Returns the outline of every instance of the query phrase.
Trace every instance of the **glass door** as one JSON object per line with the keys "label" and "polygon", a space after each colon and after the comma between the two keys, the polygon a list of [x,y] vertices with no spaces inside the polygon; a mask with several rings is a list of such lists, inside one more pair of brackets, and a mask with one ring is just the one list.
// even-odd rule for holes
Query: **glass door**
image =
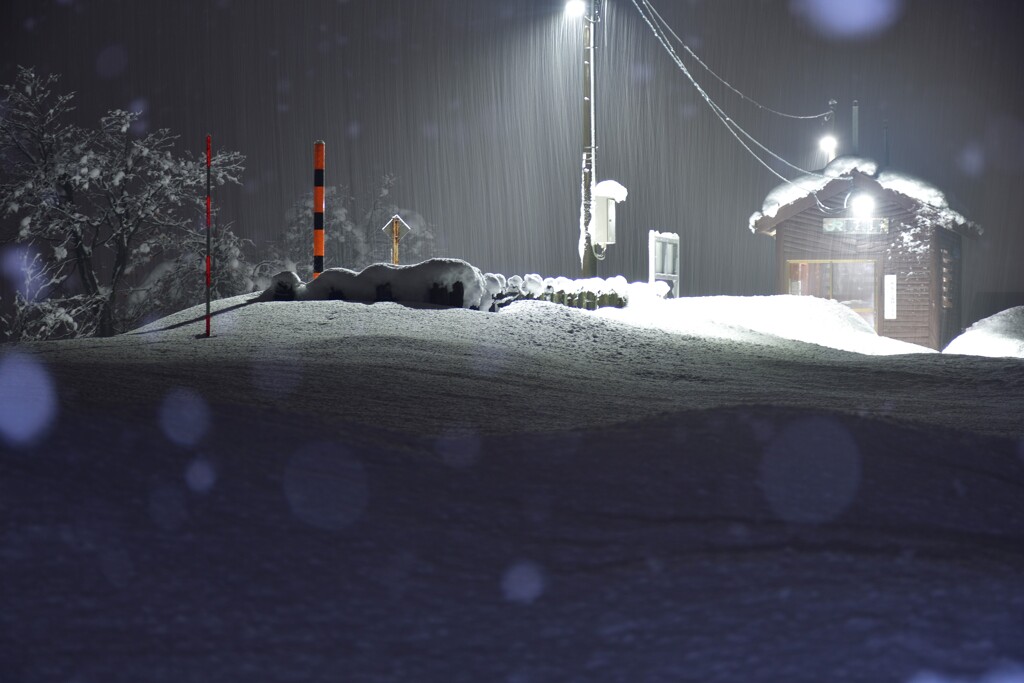
{"label": "glass door", "polygon": [[802,260],[800,261],[787,261],[788,292],[792,295],[813,296],[835,300],[850,308],[859,315],[874,329],[876,328],[876,297],[875,262],[864,260]]}

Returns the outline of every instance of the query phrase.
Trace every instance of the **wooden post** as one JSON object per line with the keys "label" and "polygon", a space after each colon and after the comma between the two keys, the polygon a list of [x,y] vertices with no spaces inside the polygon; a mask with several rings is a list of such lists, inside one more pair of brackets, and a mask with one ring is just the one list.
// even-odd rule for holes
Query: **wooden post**
{"label": "wooden post", "polygon": [[392,249],[393,265],[399,265],[399,243],[400,235],[399,218],[396,216],[392,218],[392,238],[393,240]]}

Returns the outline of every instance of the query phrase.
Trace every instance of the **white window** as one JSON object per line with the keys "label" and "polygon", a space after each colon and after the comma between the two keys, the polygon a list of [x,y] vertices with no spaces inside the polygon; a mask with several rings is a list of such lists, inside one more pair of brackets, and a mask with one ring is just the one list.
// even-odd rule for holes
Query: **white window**
{"label": "white window", "polygon": [[664,233],[651,230],[649,234],[649,283],[653,284],[656,281],[664,281],[670,285],[670,297],[680,297],[680,258],[679,235],[674,233]]}

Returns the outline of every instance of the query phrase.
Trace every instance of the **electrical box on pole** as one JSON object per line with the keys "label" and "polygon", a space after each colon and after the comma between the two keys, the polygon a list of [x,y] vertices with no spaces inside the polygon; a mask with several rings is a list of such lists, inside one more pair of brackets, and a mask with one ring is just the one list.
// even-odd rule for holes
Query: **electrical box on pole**
{"label": "electrical box on pole", "polygon": [[591,229],[593,243],[604,246],[615,244],[616,240],[616,203],[625,201],[628,194],[627,189],[615,180],[605,180],[597,184],[594,188],[594,211]]}

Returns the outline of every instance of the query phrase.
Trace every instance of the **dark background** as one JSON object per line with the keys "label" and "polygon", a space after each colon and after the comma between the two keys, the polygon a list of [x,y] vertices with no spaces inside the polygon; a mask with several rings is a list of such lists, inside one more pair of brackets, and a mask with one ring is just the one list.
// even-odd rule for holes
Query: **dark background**
{"label": "dark background", "polygon": [[[563,0],[360,0],[286,2],[277,0],[55,0],[6,0],[0,8],[0,80],[11,83],[18,63],[61,74],[64,89],[77,91],[80,122],[92,123],[111,107],[141,110],[146,128],[168,127],[181,136],[181,146],[199,154],[208,131],[216,144],[248,155],[245,187],[226,189],[214,197],[238,231],[262,249],[279,234],[287,207],[311,185],[312,141],[327,141],[327,184],[345,184],[364,207],[385,172],[398,174],[395,203],[423,215],[439,238],[435,255],[465,258],[485,271],[576,276],[581,128],[580,26],[562,17]],[[967,323],[991,313],[997,293],[1024,292],[1024,230],[1024,104],[1019,77],[1024,55],[1019,2],[928,0],[658,0],[660,13],[707,63],[741,91],[779,110],[804,114],[820,113],[836,97],[841,151],[849,151],[850,102],[861,101],[861,154],[883,158],[883,126],[889,126],[891,168],[921,177],[945,191],[953,206],[985,228],[985,235],[968,247]],[[597,179],[616,178],[631,192],[619,209],[619,242],[600,266],[600,275],[645,279],[648,229],[679,232],[683,242],[684,294],[765,294],[773,292],[773,242],[748,232],[747,219],[779,181],[744,151],[663,52],[629,0],[608,0],[599,34]],[[823,124],[780,119],[744,102],[694,66],[694,74],[730,115],[771,149],[804,168],[818,168],[824,160],[817,147]]]}

